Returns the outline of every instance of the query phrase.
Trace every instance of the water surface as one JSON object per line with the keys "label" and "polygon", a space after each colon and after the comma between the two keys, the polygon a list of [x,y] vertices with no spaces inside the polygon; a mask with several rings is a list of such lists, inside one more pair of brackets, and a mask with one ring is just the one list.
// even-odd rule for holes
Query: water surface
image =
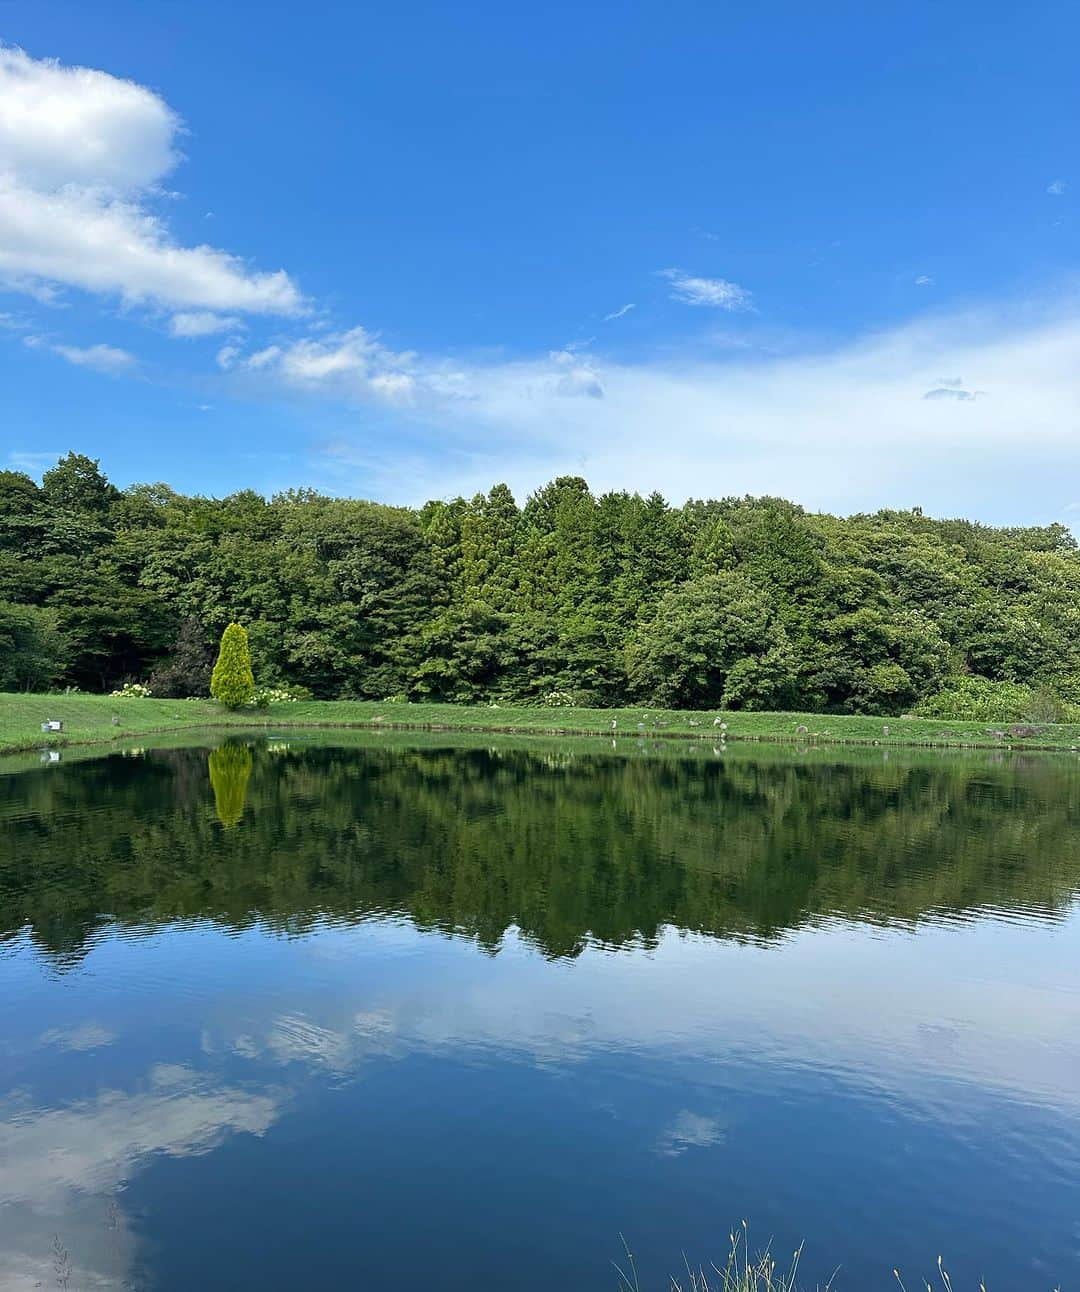
{"label": "water surface", "polygon": [[662,1289],[686,1253],[704,1261],[723,1252],[729,1227],[747,1216],[755,1242],[785,1253],[805,1236],[808,1285],[840,1268],[838,1287],[886,1286],[899,1264],[912,1288],[944,1252],[958,1285],[1035,1289],[1080,1285],[1080,766],[1059,758],[644,747],[637,742],[514,742],[381,737],[319,739],[287,738],[88,757],[0,777],[0,1286],[198,1288],[612,1288],[622,1232],[632,1241],[645,1286]]}

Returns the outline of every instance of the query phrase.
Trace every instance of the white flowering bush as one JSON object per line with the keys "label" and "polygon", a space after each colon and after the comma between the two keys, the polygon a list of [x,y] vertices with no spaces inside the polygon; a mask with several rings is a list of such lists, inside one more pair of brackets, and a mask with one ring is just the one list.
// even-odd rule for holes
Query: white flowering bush
{"label": "white flowering bush", "polygon": [[547,707],[573,707],[575,703],[575,698],[572,692],[554,690],[547,693],[541,697],[542,704]]}
{"label": "white flowering bush", "polygon": [[277,687],[269,686],[256,689],[253,702],[258,708],[266,708],[270,705],[297,701],[298,697],[285,687]]}
{"label": "white flowering bush", "polygon": [[133,682],[128,682],[120,689],[110,693],[112,698],[148,698],[152,697],[152,692],[150,688],[144,684]]}

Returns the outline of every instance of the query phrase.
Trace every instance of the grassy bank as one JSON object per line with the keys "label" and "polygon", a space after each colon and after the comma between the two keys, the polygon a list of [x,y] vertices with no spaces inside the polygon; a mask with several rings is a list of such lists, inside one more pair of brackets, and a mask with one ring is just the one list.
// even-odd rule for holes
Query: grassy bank
{"label": "grassy bank", "polygon": [[[668,711],[644,707],[616,709],[540,708],[391,703],[368,701],[306,701],[228,712],[210,700],[179,701],[84,695],[40,695],[4,694],[0,696],[0,753],[46,747],[107,742],[153,733],[231,727],[277,731],[291,727],[360,727],[555,735],[605,735],[627,740],[638,737],[718,740],[780,743],[1071,750],[1080,747],[1080,725],[1036,724],[1013,733],[1004,725],[924,719],[782,713]],[[41,733],[41,722],[53,719],[63,722],[62,734]]]}

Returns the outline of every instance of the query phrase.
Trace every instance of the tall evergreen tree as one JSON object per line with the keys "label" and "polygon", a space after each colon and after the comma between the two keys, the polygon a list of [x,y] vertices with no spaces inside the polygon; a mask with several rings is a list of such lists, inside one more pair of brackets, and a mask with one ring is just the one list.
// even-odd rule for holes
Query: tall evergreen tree
{"label": "tall evergreen tree", "polygon": [[250,657],[247,632],[240,624],[233,622],[228,625],[223,632],[218,655],[211,677],[211,695],[222,704],[229,708],[238,708],[252,701],[255,689]]}

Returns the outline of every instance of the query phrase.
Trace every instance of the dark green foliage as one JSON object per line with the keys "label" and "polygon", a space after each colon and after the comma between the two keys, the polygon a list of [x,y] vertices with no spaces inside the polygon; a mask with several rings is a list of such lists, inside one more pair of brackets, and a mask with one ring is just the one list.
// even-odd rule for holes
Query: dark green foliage
{"label": "dark green foliage", "polygon": [[181,623],[171,654],[153,670],[148,680],[153,695],[163,698],[183,698],[204,697],[209,693],[213,660],[212,650],[204,635],[199,621],[189,617]]}
{"label": "dark green foliage", "polygon": [[413,510],[295,490],[268,500],[249,490],[221,499],[182,496],[161,483],[117,491],[90,458],[70,453],[38,485],[20,472],[0,471],[0,603],[46,612],[63,642],[58,681],[98,692],[152,674],[155,693],[177,697],[205,692],[206,646],[233,620],[246,625],[253,667],[263,685],[305,686],[318,698],[385,698],[534,703],[556,690],[587,704],[667,703],[895,714],[963,683],[1015,684],[1043,697],[1042,713],[1061,703],[1080,704],[1080,553],[1064,526],[994,529],[963,520],[934,520],[915,510],[839,519],[774,498],[724,498],[671,507],[660,495],[593,494],[583,478],[560,477],[518,506],[507,486]]}
{"label": "dark green foliage", "polygon": [[641,625],[628,649],[628,679],[637,696],[668,708],[707,708],[713,706],[783,709],[795,683],[795,658],[786,634],[766,594],[742,573],[711,574],[686,582],[662,596],[652,617]]}
{"label": "dark green foliage", "polygon": [[212,673],[210,688],[212,697],[228,708],[238,708],[253,701],[255,688],[246,630],[236,622],[228,624],[223,633],[217,659]]}
{"label": "dark green foliage", "polygon": [[58,626],[55,611],[34,606],[19,606],[0,602],[0,690],[5,692],[46,690],[61,676],[67,663],[70,646]]}
{"label": "dark green foliage", "polygon": [[110,484],[99,468],[99,461],[70,451],[57,465],[44,473],[42,483],[42,493],[46,501],[57,508],[106,516],[119,497],[119,491]]}

